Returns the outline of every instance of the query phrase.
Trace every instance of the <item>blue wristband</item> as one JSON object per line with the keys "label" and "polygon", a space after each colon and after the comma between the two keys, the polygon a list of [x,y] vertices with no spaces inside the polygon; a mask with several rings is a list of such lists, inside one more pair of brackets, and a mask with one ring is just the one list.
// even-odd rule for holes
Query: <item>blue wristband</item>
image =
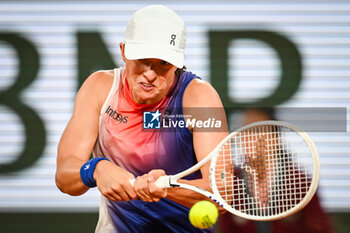
{"label": "blue wristband", "polygon": [[80,172],[81,179],[84,184],[88,187],[92,188],[97,186],[96,181],[95,181],[93,176],[97,163],[101,161],[102,160],[108,160],[109,162],[109,159],[102,157],[97,157],[99,158],[94,158],[88,161],[81,167]]}

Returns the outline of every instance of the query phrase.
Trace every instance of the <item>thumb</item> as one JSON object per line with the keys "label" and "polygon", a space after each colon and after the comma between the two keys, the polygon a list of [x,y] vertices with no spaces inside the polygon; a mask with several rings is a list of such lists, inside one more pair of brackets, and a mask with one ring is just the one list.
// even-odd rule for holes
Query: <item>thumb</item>
{"label": "thumb", "polygon": [[166,175],[164,170],[158,169],[157,170],[153,170],[149,172],[148,177],[148,181],[150,182],[154,182],[161,176],[162,176]]}

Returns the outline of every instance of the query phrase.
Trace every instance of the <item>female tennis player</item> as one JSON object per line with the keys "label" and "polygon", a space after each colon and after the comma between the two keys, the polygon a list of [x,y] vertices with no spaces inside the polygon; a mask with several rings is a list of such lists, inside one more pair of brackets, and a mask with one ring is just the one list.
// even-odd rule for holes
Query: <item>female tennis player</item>
{"label": "female tennis player", "polygon": [[[212,229],[201,230],[192,226],[188,220],[188,211],[193,204],[205,197],[199,193],[180,188],[160,189],[154,183],[160,176],[179,173],[195,164],[207,155],[227,134],[227,126],[221,101],[218,94],[211,85],[190,72],[184,70],[184,51],[186,40],[186,31],[184,21],[173,11],[161,5],[151,5],[135,12],[128,23],[123,44],[120,42],[120,50],[125,66],[113,70],[99,71],[89,76],[80,89],[77,95],[73,114],[62,136],[58,147],[56,184],[62,192],[72,195],[81,195],[89,189],[97,186],[102,195],[100,207],[100,215],[96,232],[212,232]],[[187,110],[196,108],[215,109],[210,119],[218,123],[220,130],[199,130],[198,125],[186,120],[200,118],[195,111]],[[209,164],[179,181],[209,190]],[[162,127],[164,116],[177,116],[169,121],[174,127],[170,131]],[[94,158],[89,159],[92,151]],[[129,181],[135,179],[134,185]],[[185,125],[179,122],[190,122]]]}

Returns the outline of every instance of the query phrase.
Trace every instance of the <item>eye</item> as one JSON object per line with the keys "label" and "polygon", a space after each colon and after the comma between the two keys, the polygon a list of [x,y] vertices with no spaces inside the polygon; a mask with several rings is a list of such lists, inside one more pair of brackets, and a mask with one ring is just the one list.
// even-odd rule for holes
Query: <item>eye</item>
{"label": "eye", "polygon": [[161,61],[161,65],[169,65],[171,64],[165,61]]}

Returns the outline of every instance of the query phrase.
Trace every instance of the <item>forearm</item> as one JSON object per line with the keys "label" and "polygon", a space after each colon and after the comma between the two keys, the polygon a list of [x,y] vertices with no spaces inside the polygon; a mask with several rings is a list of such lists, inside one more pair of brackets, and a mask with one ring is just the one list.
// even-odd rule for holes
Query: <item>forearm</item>
{"label": "forearm", "polygon": [[89,188],[85,186],[81,179],[80,174],[80,169],[82,165],[86,162],[74,156],[70,156],[69,158],[63,159],[57,163],[56,179],[56,184],[59,189],[63,192],[74,196],[80,195],[86,192]]}

